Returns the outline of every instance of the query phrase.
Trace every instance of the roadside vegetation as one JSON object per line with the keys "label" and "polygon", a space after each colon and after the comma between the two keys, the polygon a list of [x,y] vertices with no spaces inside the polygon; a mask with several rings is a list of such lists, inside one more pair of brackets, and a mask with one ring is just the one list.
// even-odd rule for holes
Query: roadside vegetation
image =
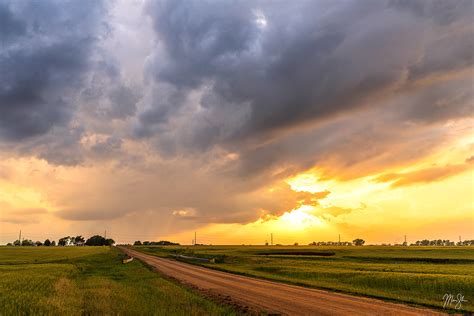
{"label": "roadside vegetation", "polygon": [[231,315],[235,312],[230,308],[219,305],[169,280],[150,270],[137,260],[123,265],[120,260],[121,253],[117,248],[105,247],[0,247],[0,315],[104,315]]}
{"label": "roadside vegetation", "polygon": [[[462,295],[467,302],[463,302],[460,311],[474,312],[474,247],[385,247],[380,246],[346,247],[282,246],[180,246],[141,246],[134,248],[143,252],[159,256],[176,258],[220,270],[310,287],[333,290],[348,293],[385,299],[412,304],[443,308],[445,294]],[[208,263],[202,261],[181,259],[189,257],[213,259]]]}

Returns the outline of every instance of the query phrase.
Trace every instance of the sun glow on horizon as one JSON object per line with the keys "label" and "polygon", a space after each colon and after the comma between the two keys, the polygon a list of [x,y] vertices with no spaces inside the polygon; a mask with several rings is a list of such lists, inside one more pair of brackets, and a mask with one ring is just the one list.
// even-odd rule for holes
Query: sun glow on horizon
{"label": "sun glow on horizon", "polygon": [[324,221],[310,213],[316,209],[312,206],[308,205],[303,205],[296,209],[286,212],[282,215],[276,219],[274,219],[272,224],[276,227],[280,227],[289,230],[297,230],[304,229],[310,227],[316,227],[325,225]]}

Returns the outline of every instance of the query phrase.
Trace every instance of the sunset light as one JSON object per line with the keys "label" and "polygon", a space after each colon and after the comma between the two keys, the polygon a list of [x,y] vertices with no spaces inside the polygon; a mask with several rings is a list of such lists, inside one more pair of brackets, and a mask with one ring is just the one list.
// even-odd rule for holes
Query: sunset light
{"label": "sunset light", "polygon": [[0,315],[427,315],[435,312],[474,314],[474,0],[465,0],[91,0],[0,0]]}

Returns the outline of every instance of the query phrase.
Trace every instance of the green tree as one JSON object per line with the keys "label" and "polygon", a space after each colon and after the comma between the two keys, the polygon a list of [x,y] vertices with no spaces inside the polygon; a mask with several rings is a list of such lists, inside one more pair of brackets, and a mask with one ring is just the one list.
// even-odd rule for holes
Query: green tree
{"label": "green tree", "polygon": [[141,246],[142,245],[141,241],[135,241],[133,245],[136,246]]}
{"label": "green tree", "polygon": [[32,240],[24,239],[21,244],[23,246],[33,246],[34,244]]}
{"label": "green tree", "polygon": [[48,239],[46,239],[43,244],[45,245],[43,246],[51,246],[51,241]]}
{"label": "green tree", "polygon": [[40,241],[36,241],[35,244],[37,246],[42,246],[43,245]]}
{"label": "green tree", "polygon": [[105,244],[105,238],[99,235],[95,235],[86,240],[86,245],[91,246],[101,246]]}
{"label": "green tree", "polygon": [[78,237],[77,235],[74,239],[74,243],[77,245],[80,244],[84,244],[85,240],[85,238],[80,235]]}
{"label": "green tree", "polygon": [[51,242],[51,246],[54,246],[52,247],[56,246],[56,242],[54,240]]}
{"label": "green tree", "polygon": [[94,235],[88,239],[87,240],[85,244],[89,246],[107,246],[112,245],[116,242],[112,239],[106,239],[102,236],[98,235]]}
{"label": "green tree", "polygon": [[58,245],[61,246],[65,246],[68,240],[72,238],[69,236],[61,238],[60,238],[58,242]]}
{"label": "green tree", "polygon": [[353,239],[353,244],[357,246],[362,246],[365,242],[365,240],[358,238],[354,240]]}
{"label": "green tree", "polygon": [[109,238],[105,240],[105,245],[111,246],[115,244],[115,241],[113,239]]}

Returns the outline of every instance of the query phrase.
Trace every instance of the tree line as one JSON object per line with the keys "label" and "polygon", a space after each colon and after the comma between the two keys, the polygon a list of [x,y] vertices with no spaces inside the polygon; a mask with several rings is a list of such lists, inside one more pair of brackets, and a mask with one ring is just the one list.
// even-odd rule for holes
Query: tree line
{"label": "tree line", "polygon": [[140,241],[135,241],[133,245],[135,246],[139,246],[144,245],[144,246],[153,245],[151,246],[158,245],[162,246],[171,245],[180,245],[179,243],[175,243],[168,241],[157,241],[159,242],[151,241],[144,241],[143,243]]}
{"label": "tree line", "polygon": [[[115,241],[113,239],[104,237],[99,235],[95,235],[91,237],[86,240],[82,235],[79,235],[74,237],[68,236],[59,239],[57,243],[58,246],[110,246],[115,244]],[[56,246],[56,242],[49,239],[46,239],[44,242],[38,241],[35,242],[29,239],[25,239],[21,240],[16,240],[12,243],[8,243],[7,246],[44,246],[48,247],[51,246]]]}
{"label": "tree line", "polygon": [[426,240],[417,241],[414,243],[410,244],[410,246],[474,246],[474,240],[467,240],[455,242],[454,241],[438,239],[439,240],[431,240],[424,239]]}
{"label": "tree line", "polygon": [[[380,244],[383,246],[443,246],[474,246],[474,240],[467,240],[456,242],[448,240],[444,240],[440,239],[436,240],[432,240],[424,239],[425,240],[420,240],[410,244],[406,242],[399,244]],[[365,240],[358,238],[350,242],[345,241],[341,242],[336,242],[332,241],[324,242],[313,242],[308,245],[312,246],[350,246],[354,245],[357,246],[361,246],[365,244]]]}
{"label": "tree line", "polygon": [[334,241],[322,242],[313,242],[308,245],[312,246],[350,246],[354,245],[357,246],[361,246],[365,244],[365,240],[358,238],[356,239],[355,239],[351,242],[346,241],[332,242]]}

